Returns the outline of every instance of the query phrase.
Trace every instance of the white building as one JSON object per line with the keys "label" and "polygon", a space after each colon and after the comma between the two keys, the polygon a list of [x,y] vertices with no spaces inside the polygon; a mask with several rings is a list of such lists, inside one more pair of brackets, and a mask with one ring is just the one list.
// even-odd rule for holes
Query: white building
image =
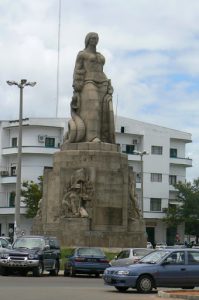
{"label": "white building", "polygon": [[[186,178],[186,167],[192,167],[192,160],[185,157],[186,143],[191,142],[191,135],[188,133],[155,125],[117,116],[116,125],[116,140],[121,146],[121,151],[128,154],[129,163],[137,174],[137,183],[136,185],[139,203],[141,208],[143,207],[143,212],[146,223],[146,229],[149,241],[163,242],[170,241],[177,231],[183,240],[184,230],[183,225],[176,229],[167,229],[165,223],[161,221],[164,215],[163,209],[168,207],[169,204],[175,204],[175,198],[176,192],[172,184],[178,181],[184,182]],[[23,120],[22,155],[22,180],[32,180],[36,182],[39,176],[43,174],[43,170],[44,166],[52,167],[53,161],[53,154],[58,151],[63,139],[64,133],[67,127],[67,120],[59,118],[32,118]],[[0,122],[0,216],[0,234],[8,235],[10,227],[13,230],[14,222],[14,211],[13,194],[16,188],[16,172],[17,150],[18,128],[18,120],[14,121],[4,121]],[[29,233],[32,221],[25,217],[25,207],[21,201],[21,230]],[[147,150],[148,154],[142,156],[133,154],[135,150],[139,153]],[[143,176],[143,185],[141,185],[142,174]],[[143,192],[143,206],[142,203],[142,190]]]}

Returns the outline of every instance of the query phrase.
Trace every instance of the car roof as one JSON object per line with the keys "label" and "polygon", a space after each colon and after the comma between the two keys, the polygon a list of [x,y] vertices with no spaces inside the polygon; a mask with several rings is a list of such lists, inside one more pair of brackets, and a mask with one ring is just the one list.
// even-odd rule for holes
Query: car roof
{"label": "car roof", "polygon": [[145,250],[150,251],[153,249],[146,248],[142,247],[144,248],[125,248],[120,251],[120,252],[128,250]]}
{"label": "car roof", "polygon": [[191,248],[166,248],[162,249],[155,249],[154,252],[159,252],[159,251],[163,252],[167,251],[169,252],[184,251],[188,252],[195,251],[199,252],[199,249]]}
{"label": "car roof", "polygon": [[99,247],[87,247],[84,246],[80,247],[76,247],[74,248],[75,250],[80,249],[99,249],[103,251],[103,249]]}

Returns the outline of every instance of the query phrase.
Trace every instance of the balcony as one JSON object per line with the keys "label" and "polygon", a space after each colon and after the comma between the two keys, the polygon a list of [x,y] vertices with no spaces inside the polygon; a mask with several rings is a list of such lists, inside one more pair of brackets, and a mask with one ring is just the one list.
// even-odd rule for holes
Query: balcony
{"label": "balcony", "polygon": [[[0,207],[0,215],[14,215],[15,213],[15,207],[12,207],[6,206],[4,207]],[[25,207],[21,207],[20,210],[20,214],[24,214],[26,213],[26,209]]]}
{"label": "balcony", "polygon": [[148,211],[144,211],[144,218],[147,219],[161,219],[165,217],[165,213],[163,212],[158,212]]}
{"label": "balcony", "polygon": [[170,157],[170,164],[173,164],[182,165],[186,167],[192,167],[192,159],[188,158],[174,157]]}
{"label": "balcony", "polygon": [[[58,147],[54,147],[36,146],[22,146],[22,153],[25,154],[47,154],[51,155],[55,153],[56,152],[60,151],[60,148]],[[2,155],[17,155],[18,151],[18,148],[16,147],[7,147],[2,149]]]}
{"label": "balcony", "polygon": [[16,184],[16,176],[8,176],[10,175],[1,177],[1,183],[4,184]]}

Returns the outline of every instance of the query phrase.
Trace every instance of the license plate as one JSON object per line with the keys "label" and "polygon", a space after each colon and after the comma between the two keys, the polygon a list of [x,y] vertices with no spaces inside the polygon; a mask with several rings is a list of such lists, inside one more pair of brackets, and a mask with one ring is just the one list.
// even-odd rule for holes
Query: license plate
{"label": "license plate", "polygon": [[96,259],[94,259],[90,258],[92,259],[87,259],[88,262],[96,262]]}

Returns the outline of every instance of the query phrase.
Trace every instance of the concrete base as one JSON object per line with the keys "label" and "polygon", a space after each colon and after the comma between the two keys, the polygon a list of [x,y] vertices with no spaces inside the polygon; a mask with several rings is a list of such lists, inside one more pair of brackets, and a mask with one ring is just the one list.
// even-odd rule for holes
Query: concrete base
{"label": "concrete base", "polygon": [[[146,242],[145,227],[143,219],[130,219],[129,211],[131,207],[129,203],[128,160],[127,155],[119,152],[118,145],[102,143],[78,143],[76,144],[63,144],[62,151],[55,153],[54,158],[53,169],[46,169],[44,175],[43,198],[41,208],[33,223],[32,233],[37,234],[43,234],[56,235],[64,246],[89,246],[112,247],[146,247]],[[72,190],[73,197],[73,204],[69,208],[69,196]],[[80,214],[83,207],[84,215]]]}

